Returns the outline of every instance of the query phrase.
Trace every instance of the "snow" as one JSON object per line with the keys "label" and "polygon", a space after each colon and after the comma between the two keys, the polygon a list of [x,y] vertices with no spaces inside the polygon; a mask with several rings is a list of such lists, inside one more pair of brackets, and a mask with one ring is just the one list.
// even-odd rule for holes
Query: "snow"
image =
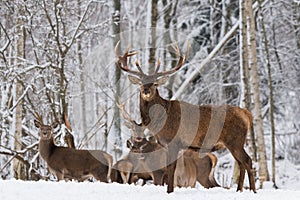
{"label": "snow", "polygon": [[217,188],[209,189],[205,189],[201,187],[193,188],[175,188],[174,193],[168,194],[166,192],[166,186],[161,186],[147,185],[143,186],[116,184],[118,183],[84,182],[80,183],[76,182],[68,182],[60,181],[62,182],[40,181],[35,182],[33,181],[5,180],[0,180],[0,200],[16,200],[20,199],[25,200],[40,200],[41,198],[44,200],[57,200],[64,199],[81,200],[96,199],[100,200],[102,199],[117,200],[121,199],[124,200],[131,199],[129,200],[137,199],[150,200],[160,199],[171,200],[186,199],[190,200],[197,199],[213,200],[220,199],[229,199],[248,200],[252,199],[259,200],[264,200],[268,199],[277,200],[287,199],[292,200],[300,200],[300,190],[286,189],[280,189],[276,190],[271,188],[258,190],[256,194],[245,189],[244,192],[236,192],[234,188],[230,189]]}
{"label": "snow", "polygon": [[[61,200],[65,199],[80,200],[84,199],[86,200],[93,199],[126,200],[128,199],[133,200],[137,199],[150,200],[162,199],[167,200],[191,200],[195,199],[216,200],[229,200],[233,199],[240,200],[284,200],[282,199],[296,200],[300,200],[300,166],[294,164],[287,160],[278,160],[276,163],[276,183],[279,189],[275,190],[272,182],[264,182],[263,189],[258,189],[256,194],[246,189],[242,192],[236,192],[236,185],[231,186],[227,183],[223,183],[219,180],[216,181],[232,188],[229,189],[219,188],[205,189],[199,184],[194,188],[175,188],[174,192],[170,194],[166,193],[167,186],[155,186],[151,183],[144,186],[113,183],[91,182],[81,182],[71,181],[67,182],[63,181],[58,182],[54,181],[34,181],[6,180],[0,180],[0,200],[16,200],[20,199],[25,200],[52,200]],[[231,166],[233,164],[233,160],[229,154],[219,159],[219,164],[226,163]],[[227,167],[225,168],[220,168],[215,172],[215,177],[218,178],[218,170],[229,176],[233,168]],[[246,187],[248,184],[247,175],[244,184]],[[256,180],[256,189],[259,184]]]}

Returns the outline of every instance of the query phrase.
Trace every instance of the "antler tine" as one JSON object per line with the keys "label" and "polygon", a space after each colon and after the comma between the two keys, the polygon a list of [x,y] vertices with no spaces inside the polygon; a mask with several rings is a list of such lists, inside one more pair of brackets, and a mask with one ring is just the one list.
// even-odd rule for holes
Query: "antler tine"
{"label": "antler tine", "polygon": [[67,128],[72,132],[72,129],[70,123],[66,114],[64,114],[64,121]]}
{"label": "antler tine", "polygon": [[160,63],[160,59],[159,57],[157,64],[156,71],[155,69],[155,74],[159,72],[157,71],[159,71],[161,62]]}
{"label": "antler tine", "polygon": [[129,52],[129,48],[127,48],[127,49],[123,56],[119,55],[117,51],[118,51],[118,49],[120,41],[119,40],[115,47],[115,53],[117,57],[116,63],[119,68],[120,69],[129,73],[133,74],[137,76],[142,77],[144,74],[139,66],[138,69],[139,71],[130,70],[128,67],[127,62],[127,58],[134,55],[138,54],[138,52]]}
{"label": "antler tine", "polygon": [[164,76],[172,74],[180,69],[183,65],[185,61],[185,56],[186,55],[182,56],[179,48],[177,44],[175,45],[177,46],[173,46],[173,48],[178,56],[179,56],[179,59],[177,63],[176,67],[173,68],[167,71],[161,72],[156,72],[158,71],[157,69],[155,74],[158,78],[160,76]]}
{"label": "antler tine", "polygon": [[40,116],[35,110],[34,115],[39,122],[43,124],[43,120],[41,116]]}
{"label": "antler tine", "polygon": [[125,107],[125,103],[121,103],[120,105],[120,103],[116,103],[117,106],[121,111],[123,118],[128,121],[133,122],[134,120],[130,118],[130,117],[126,111]]}
{"label": "antler tine", "polygon": [[143,77],[145,75],[140,66],[138,62],[138,60],[136,57],[135,63],[137,68]]}

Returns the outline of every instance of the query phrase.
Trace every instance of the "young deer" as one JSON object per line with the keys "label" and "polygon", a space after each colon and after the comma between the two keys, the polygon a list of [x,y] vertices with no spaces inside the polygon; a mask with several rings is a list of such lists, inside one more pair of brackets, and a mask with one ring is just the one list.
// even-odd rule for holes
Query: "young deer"
{"label": "young deer", "polygon": [[[179,152],[174,177],[174,186],[183,187],[195,187],[196,181],[206,188],[218,187],[220,186],[216,181],[214,177],[214,170],[217,162],[217,158],[213,154],[209,153],[206,155],[201,156],[198,152],[189,149],[185,149]],[[156,169],[160,168],[163,172],[154,177],[155,178],[161,181],[163,181],[166,175],[167,171],[165,167],[167,157],[167,153],[166,149],[154,141],[149,141],[144,138],[140,139],[140,138],[131,137],[131,139],[127,141],[127,145],[132,152],[143,154],[144,160],[147,161],[153,165],[156,165]],[[160,163],[155,163],[155,161]]]}
{"label": "young deer", "polygon": [[53,130],[59,125],[56,122],[51,125],[44,125],[41,118],[36,114],[38,120],[34,120],[35,125],[39,130],[40,141],[39,142],[39,152],[41,156],[46,162],[51,173],[55,175],[58,180],[71,179],[76,179],[81,181],[86,179],[92,177],[103,182],[108,182],[112,166],[112,156],[100,150],[78,150],[73,148],[56,146],[54,142]]}
{"label": "young deer", "polygon": [[138,62],[135,63],[138,71],[129,69],[127,62],[128,58],[138,53],[134,52],[130,52],[127,50],[123,56],[117,54],[116,50],[118,46],[116,46],[115,51],[117,55],[116,65],[122,70],[132,75],[128,76],[131,83],[140,85],[140,109],[142,125],[148,129],[153,133],[160,144],[168,148],[167,162],[168,166],[168,183],[167,193],[173,192],[174,188],[174,174],[176,166],[176,160],[180,149],[187,148],[199,149],[200,152],[208,152],[221,146],[225,146],[232,154],[239,165],[240,173],[238,184],[237,191],[242,191],[244,182],[245,170],[247,170],[250,186],[250,190],[256,191],[254,177],[252,173],[252,161],[248,154],[244,151],[244,145],[247,133],[252,125],[252,116],[250,112],[241,108],[228,105],[219,106],[207,105],[194,105],[181,101],[174,100],[174,101],[163,99],[159,94],[157,87],[165,83],[169,75],[173,74],[183,66],[186,56],[182,56],[178,47],[176,49],[179,60],[176,66],[170,70],[159,73],[160,61],[158,61],[157,68],[153,74],[148,75],[143,72]]}
{"label": "young deer", "polygon": [[214,154],[210,153],[206,155],[201,155],[197,152],[193,150],[188,149],[184,149],[183,156],[187,158],[188,157],[192,159],[195,164],[196,168],[197,175],[196,179],[203,187],[208,188],[216,187],[220,187],[220,186],[216,181],[214,177],[214,173],[217,162],[217,158]]}
{"label": "young deer", "polygon": [[126,184],[127,183],[131,183],[131,175],[134,168],[134,164],[126,157],[116,162],[113,167],[111,175],[111,181],[114,182],[122,183]]}

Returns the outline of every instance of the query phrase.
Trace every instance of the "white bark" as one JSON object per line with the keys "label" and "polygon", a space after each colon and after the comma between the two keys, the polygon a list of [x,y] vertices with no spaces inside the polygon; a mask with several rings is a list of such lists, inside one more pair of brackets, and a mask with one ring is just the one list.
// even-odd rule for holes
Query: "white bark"
{"label": "white bark", "polygon": [[255,26],[255,20],[253,14],[252,4],[252,0],[246,0],[246,7],[248,10],[248,20],[249,18],[248,26],[249,24],[248,31],[249,38],[248,45],[249,57],[250,75],[250,79],[252,92],[253,96],[252,95],[254,105],[253,112],[253,120],[254,130],[256,134],[257,138],[258,154],[259,174],[261,185],[262,187],[263,182],[269,180],[269,175],[267,167],[266,149],[265,145],[264,136],[263,122],[261,112],[260,92],[259,87],[259,81],[257,65],[256,41]]}
{"label": "white bark", "polygon": [[[14,147],[15,151],[23,150],[22,149],[22,128],[23,106],[23,102],[22,98],[23,90],[24,90],[19,76],[19,78],[15,80],[15,100],[17,103],[15,109],[15,116],[14,114],[15,122],[15,133],[14,137],[15,137]],[[20,2],[19,7],[19,15],[17,22],[16,33],[18,37],[16,43],[16,48],[17,50],[15,63],[16,61],[19,71],[23,70],[22,58],[24,58],[24,48],[25,38],[23,30],[23,27],[24,23],[21,17],[19,17],[23,15],[23,4],[22,6]],[[18,159],[15,158],[13,164],[14,172],[14,176],[16,179],[20,179],[25,180],[26,178],[25,167],[23,163]]]}

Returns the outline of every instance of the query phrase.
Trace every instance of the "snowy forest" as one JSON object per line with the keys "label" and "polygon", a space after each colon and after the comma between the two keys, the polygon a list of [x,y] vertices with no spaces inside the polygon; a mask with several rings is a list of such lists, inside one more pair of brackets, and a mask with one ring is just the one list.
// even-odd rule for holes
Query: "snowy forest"
{"label": "snowy forest", "polygon": [[[217,105],[229,104],[249,109],[253,116],[253,130],[248,135],[245,147],[251,156],[256,173],[255,178],[262,184],[266,181],[276,182],[276,169],[278,162],[285,160],[299,168],[300,164],[300,13],[300,2],[296,0],[189,0],[151,0],[145,1],[123,0],[72,0],[68,1],[58,0],[20,0],[14,1],[0,0],[0,171],[1,179],[48,180],[50,173],[44,160],[39,156],[38,149],[39,138],[37,129],[34,124],[35,113],[39,113],[47,124],[57,121],[61,126],[56,138],[57,145],[68,146],[66,139],[69,135],[65,128],[64,115],[70,120],[75,147],[79,149],[101,149],[112,155],[115,162],[128,152],[126,141],[131,135],[131,130],[126,127],[120,110],[116,104],[125,103],[127,111],[133,119],[140,122],[139,103],[139,88],[129,82],[127,75],[116,66],[115,45],[119,43],[118,53],[122,54],[129,48],[139,53],[130,60],[130,67],[135,68],[134,61],[136,57],[145,72],[152,73],[160,58],[161,70],[166,70],[175,66],[178,60],[174,47],[177,45],[182,53],[187,55],[184,66],[170,78],[164,86],[159,87],[160,95],[166,99],[177,99],[196,105],[212,104]],[[218,181],[222,186],[230,187],[233,174],[219,173],[223,176],[217,177]],[[220,150],[215,154],[219,157],[229,154],[227,150]],[[219,171],[225,166],[220,164]]]}

